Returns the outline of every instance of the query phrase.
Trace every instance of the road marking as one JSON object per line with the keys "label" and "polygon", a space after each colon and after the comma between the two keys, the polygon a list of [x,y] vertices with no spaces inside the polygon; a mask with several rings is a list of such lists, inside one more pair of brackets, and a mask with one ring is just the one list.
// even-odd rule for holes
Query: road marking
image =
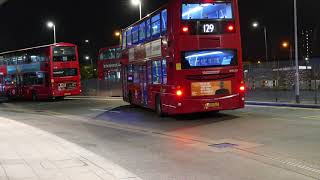
{"label": "road marking", "polygon": [[303,117],[301,118],[307,119],[316,120],[320,120],[320,115],[316,116],[311,116]]}
{"label": "road marking", "polygon": [[320,111],[320,109],[310,108],[302,108],[290,107],[286,107],[272,106],[256,105],[246,105],[246,107],[252,107],[269,108],[280,109],[284,109],[299,110],[303,110],[316,111]]}
{"label": "road marking", "polygon": [[70,97],[64,99],[69,100],[85,100],[100,101],[123,101],[123,99],[121,98],[92,98],[88,97],[90,98],[83,97],[85,98]]}

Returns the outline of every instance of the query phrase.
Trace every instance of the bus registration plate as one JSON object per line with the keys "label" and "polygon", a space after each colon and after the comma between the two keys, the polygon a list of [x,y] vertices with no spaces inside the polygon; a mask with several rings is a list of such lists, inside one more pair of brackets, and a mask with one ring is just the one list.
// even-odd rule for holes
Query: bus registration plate
{"label": "bus registration plate", "polygon": [[64,93],[64,96],[70,96],[72,94],[70,93]]}
{"label": "bus registration plate", "polygon": [[212,108],[216,108],[220,107],[220,103],[219,102],[215,102],[213,103],[206,103],[205,108],[206,109]]}

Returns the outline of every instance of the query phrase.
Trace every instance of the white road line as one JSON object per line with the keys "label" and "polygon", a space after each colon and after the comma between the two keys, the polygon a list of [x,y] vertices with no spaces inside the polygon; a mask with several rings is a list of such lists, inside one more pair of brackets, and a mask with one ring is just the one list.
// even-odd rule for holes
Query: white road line
{"label": "white road line", "polygon": [[305,110],[316,111],[320,111],[320,109],[310,108],[303,108],[289,107],[285,107],[273,106],[257,105],[244,105],[247,107],[254,107],[267,108],[280,109],[284,109],[299,110]]}

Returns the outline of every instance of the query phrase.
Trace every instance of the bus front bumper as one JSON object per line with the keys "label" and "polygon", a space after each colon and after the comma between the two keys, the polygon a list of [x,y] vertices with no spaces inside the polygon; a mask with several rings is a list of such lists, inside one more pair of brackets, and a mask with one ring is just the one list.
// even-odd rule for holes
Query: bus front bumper
{"label": "bus front bumper", "polygon": [[167,103],[163,103],[162,105],[163,111],[170,115],[186,114],[197,113],[206,112],[210,112],[226,110],[232,110],[244,108],[244,95],[240,94],[236,94],[234,95],[226,96],[217,98],[207,99],[209,98],[203,99],[196,99],[192,98],[188,99],[186,98],[181,98],[173,97],[175,98],[170,98],[171,100]]}

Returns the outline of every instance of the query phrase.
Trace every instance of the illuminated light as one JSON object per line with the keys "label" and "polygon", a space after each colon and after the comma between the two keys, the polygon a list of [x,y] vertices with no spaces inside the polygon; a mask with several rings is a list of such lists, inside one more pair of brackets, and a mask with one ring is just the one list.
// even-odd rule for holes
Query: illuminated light
{"label": "illuminated light", "polygon": [[220,51],[216,51],[214,52],[199,54],[191,55],[186,57],[187,59],[197,57],[195,58],[200,57],[206,56],[213,55],[223,54],[224,53]]}
{"label": "illuminated light", "polygon": [[289,47],[289,43],[287,42],[283,42],[282,45],[283,48],[285,48]]}
{"label": "illuminated light", "polygon": [[183,94],[184,93],[180,90],[177,90],[176,93],[177,96],[182,96]]}
{"label": "illuminated light", "polygon": [[257,22],[253,22],[252,25],[253,28],[258,28],[259,27],[259,23]]}
{"label": "illuminated light", "polygon": [[51,79],[51,83],[54,83],[55,82],[54,79]]}
{"label": "illuminated light", "polygon": [[132,4],[136,6],[136,5],[140,5],[141,3],[141,1],[139,0],[132,0],[132,2],[131,0]]}
{"label": "illuminated light", "polygon": [[116,37],[119,37],[121,35],[119,31],[116,31],[115,34]]}
{"label": "illuminated light", "polygon": [[182,31],[186,33],[187,32],[189,31],[189,27],[185,26],[183,28],[182,26]]}
{"label": "illuminated light", "polygon": [[230,31],[231,32],[235,30],[233,29],[235,29],[233,25],[229,25],[227,28],[229,32]]}
{"label": "illuminated light", "polygon": [[47,26],[50,28],[52,28],[56,25],[52,22],[50,20],[47,24]]}
{"label": "illuminated light", "polygon": [[243,84],[242,86],[240,86],[239,90],[242,92],[244,92],[246,88],[245,87]]}

